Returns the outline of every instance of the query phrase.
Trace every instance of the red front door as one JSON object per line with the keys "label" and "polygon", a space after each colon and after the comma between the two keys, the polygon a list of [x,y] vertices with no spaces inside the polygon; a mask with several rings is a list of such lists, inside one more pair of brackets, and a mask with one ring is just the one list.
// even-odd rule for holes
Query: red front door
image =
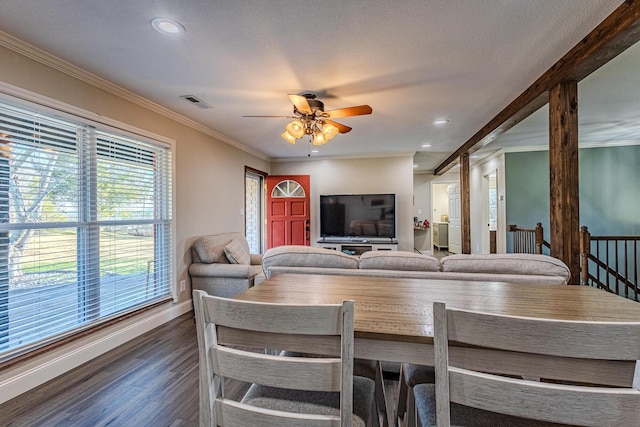
{"label": "red front door", "polygon": [[310,208],[310,177],[306,175],[296,175],[294,176],[268,176],[267,181],[267,249],[284,245],[310,245]]}

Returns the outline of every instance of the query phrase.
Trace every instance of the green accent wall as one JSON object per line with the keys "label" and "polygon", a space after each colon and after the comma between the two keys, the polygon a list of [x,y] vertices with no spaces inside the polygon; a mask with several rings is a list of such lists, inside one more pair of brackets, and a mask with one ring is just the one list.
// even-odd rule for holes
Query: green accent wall
{"label": "green accent wall", "polygon": [[[579,149],[580,225],[586,225],[592,235],[640,235],[640,146],[618,146],[597,148]],[[515,224],[522,227],[533,228],[537,222],[541,222],[545,230],[545,239],[549,241],[549,162],[548,151],[536,152],[507,153],[505,157],[505,191],[507,224]],[[513,248],[512,238],[507,237],[507,252],[512,252]]]}
{"label": "green accent wall", "polygon": [[[505,153],[505,188],[506,216],[507,232],[509,225],[517,225],[523,228],[534,228],[537,222],[541,222],[545,232],[545,240],[549,241],[549,207],[550,203],[549,180],[549,160],[548,151],[537,151],[533,152]],[[508,232],[506,248],[507,252],[513,252],[513,237]]]}
{"label": "green accent wall", "polygon": [[592,235],[640,235],[640,146],[620,146],[618,147],[583,149],[579,151],[580,183],[580,223],[587,226]]}

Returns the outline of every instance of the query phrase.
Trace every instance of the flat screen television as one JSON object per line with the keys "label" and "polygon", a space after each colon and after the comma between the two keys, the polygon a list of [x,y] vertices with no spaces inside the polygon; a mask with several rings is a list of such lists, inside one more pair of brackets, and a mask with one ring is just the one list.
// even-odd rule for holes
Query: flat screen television
{"label": "flat screen television", "polygon": [[320,237],[325,238],[396,239],[396,194],[343,194],[341,195],[320,195]]}

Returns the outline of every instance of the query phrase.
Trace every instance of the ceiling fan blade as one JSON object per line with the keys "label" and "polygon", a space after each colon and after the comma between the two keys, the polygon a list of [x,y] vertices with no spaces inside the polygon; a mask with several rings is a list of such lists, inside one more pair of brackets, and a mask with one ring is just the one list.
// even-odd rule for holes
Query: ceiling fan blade
{"label": "ceiling fan blade", "polygon": [[367,105],[361,105],[359,106],[349,107],[340,109],[325,111],[324,114],[329,116],[327,117],[336,118],[354,116],[372,114],[372,108]]}
{"label": "ceiling fan blade", "polygon": [[310,106],[306,97],[299,95],[288,94],[289,98],[299,112],[303,114],[314,114]]}
{"label": "ceiling fan blade", "polygon": [[280,116],[261,115],[244,115],[241,117],[254,118],[296,118],[293,116],[284,116],[278,115]]}
{"label": "ceiling fan blade", "polygon": [[339,133],[348,133],[352,128],[347,126],[331,120],[325,119],[325,122],[334,126],[339,129]]}

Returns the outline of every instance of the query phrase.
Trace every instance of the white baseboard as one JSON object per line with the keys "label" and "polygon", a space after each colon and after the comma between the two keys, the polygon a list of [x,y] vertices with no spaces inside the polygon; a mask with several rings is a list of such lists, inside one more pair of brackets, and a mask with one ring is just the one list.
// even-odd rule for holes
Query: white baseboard
{"label": "white baseboard", "polygon": [[192,301],[188,300],[179,304],[158,307],[133,318],[124,321],[40,356],[29,360],[15,368],[7,368],[0,376],[0,404],[5,402],[79,366],[179,316],[192,310]]}

